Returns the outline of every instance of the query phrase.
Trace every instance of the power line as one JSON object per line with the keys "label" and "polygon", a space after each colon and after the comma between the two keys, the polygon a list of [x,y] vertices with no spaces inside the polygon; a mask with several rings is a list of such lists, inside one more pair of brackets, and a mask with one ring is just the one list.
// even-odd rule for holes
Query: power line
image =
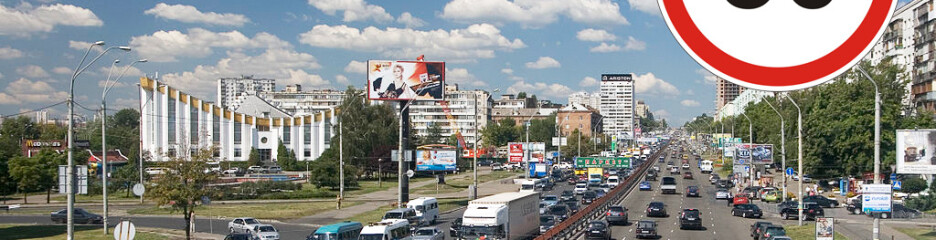
{"label": "power line", "polygon": [[18,116],[32,113],[36,112],[55,107],[62,104],[67,102],[68,101],[63,101],[44,107],[40,108],[22,112],[14,114],[6,115],[0,115],[2,118],[14,117]]}

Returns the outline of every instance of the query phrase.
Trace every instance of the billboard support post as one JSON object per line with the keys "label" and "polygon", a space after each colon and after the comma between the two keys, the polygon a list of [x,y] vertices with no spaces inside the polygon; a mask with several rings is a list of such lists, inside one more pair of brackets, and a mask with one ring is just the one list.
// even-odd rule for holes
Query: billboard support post
{"label": "billboard support post", "polygon": [[404,150],[404,125],[406,125],[408,121],[408,113],[407,108],[412,102],[412,100],[408,101],[399,101],[400,109],[398,144],[398,152],[399,156],[398,167],[398,206],[405,206],[405,202],[408,201],[408,179],[405,175],[407,163],[405,165]]}

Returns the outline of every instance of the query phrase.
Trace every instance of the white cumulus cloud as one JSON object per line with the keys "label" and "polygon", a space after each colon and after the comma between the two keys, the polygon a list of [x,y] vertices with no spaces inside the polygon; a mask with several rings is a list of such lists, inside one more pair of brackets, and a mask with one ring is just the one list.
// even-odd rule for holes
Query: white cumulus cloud
{"label": "white cumulus cloud", "polygon": [[627,0],[631,8],[640,11],[650,14],[654,15],[658,15],[658,16],[662,14],[660,9],[658,5],[658,0]]}
{"label": "white cumulus cloud", "polygon": [[532,83],[528,83],[525,81],[519,81],[507,88],[507,93],[515,94],[521,92],[526,92],[529,94],[535,94],[539,96],[545,96],[551,98],[563,99],[568,97],[571,93],[575,92],[567,86],[559,84],[553,83],[552,84],[548,83],[538,82]]}
{"label": "white cumulus cloud", "polygon": [[703,83],[711,85],[715,85],[718,79],[719,78],[707,70],[703,69],[697,69],[695,72],[703,77]]}
{"label": "white cumulus cloud", "polygon": [[444,8],[440,16],[443,18],[461,22],[518,23],[526,27],[538,28],[556,22],[560,16],[564,16],[577,23],[608,25],[625,25],[629,24],[628,20],[621,14],[619,4],[610,0],[451,0]]}
{"label": "white cumulus cloud", "polygon": [[22,51],[6,46],[8,47],[4,47],[0,48],[0,60],[6,60],[18,58],[22,57],[23,55]]}
{"label": "white cumulus cloud", "polygon": [[646,42],[641,41],[631,36],[627,38],[629,39],[625,45],[624,50],[629,51],[641,51],[646,49]]}
{"label": "white cumulus cloud", "polygon": [[690,100],[686,99],[688,100],[683,100],[679,103],[682,105],[688,107],[693,107],[700,106],[700,104],[698,101],[692,100]]}
{"label": "white cumulus cloud", "polygon": [[22,76],[30,78],[46,78],[50,76],[42,67],[35,65],[27,65],[20,67],[16,68],[16,73]]}
{"label": "white cumulus cloud", "polygon": [[661,119],[670,117],[671,115],[668,111],[661,109],[662,110],[653,111],[653,114],[656,119]]}
{"label": "white cumulus cloud", "polygon": [[605,30],[595,29],[589,28],[579,31],[576,35],[577,39],[584,41],[600,42],[609,41],[615,41],[618,37],[612,34]]}
{"label": "white cumulus cloud", "polygon": [[0,20],[0,35],[28,36],[33,33],[42,32],[50,32],[57,26],[68,26],[91,27],[103,26],[103,22],[94,13],[88,9],[71,5],[62,4],[42,5],[38,7],[34,7],[28,4],[23,4],[18,8],[9,8],[0,4]]}
{"label": "white cumulus cloud", "polygon": [[353,60],[348,63],[348,64],[344,69],[345,72],[350,73],[354,73],[365,74],[367,70],[367,63],[354,60]]}
{"label": "white cumulus cloud", "polygon": [[159,3],[153,8],[143,12],[148,15],[153,15],[160,18],[188,23],[202,23],[212,25],[216,25],[235,26],[239,27],[251,21],[245,15],[229,13],[203,12],[192,6],[179,4],[171,5],[164,3]]}
{"label": "white cumulus cloud", "polygon": [[41,81],[32,81],[26,78],[22,78],[9,83],[6,87],[4,92],[0,92],[0,104],[9,105],[18,105],[26,103],[52,103],[66,100],[68,95],[66,91],[57,91],[58,89],[51,86],[49,83]]}
{"label": "white cumulus cloud", "polygon": [[671,84],[663,80],[658,78],[652,73],[646,73],[646,74],[634,76],[635,88],[637,93],[642,94],[649,94],[670,96],[674,96],[679,94],[679,90]]}
{"label": "white cumulus cloud", "polygon": [[395,20],[383,7],[370,4],[363,0],[308,0],[308,4],[320,10],[326,14],[334,16],[339,11],[343,11],[343,22],[365,21],[372,20],[378,22],[387,22]]}
{"label": "white cumulus cloud", "polygon": [[56,67],[52,69],[52,71],[53,73],[62,75],[71,74],[73,73],[73,70],[69,68],[65,67]]}
{"label": "white cumulus cloud", "polygon": [[425,21],[414,16],[410,13],[408,12],[404,12],[397,18],[397,22],[403,24],[408,28],[418,28],[426,25],[427,23]]}
{"label": "white cumulus cloud", "polygon": [[208,56],[213,53],[213,48],[245,49],[256,48],[288,48],[292,45],[274,35],[264,32],[257,33],[252,39],[238,31],[222,32],[214,32],[200,28],[191,28],[186,34],[176,30],[166,31],[158,31],[150,35],[132,37],[130,44],[134,51],[143,57],[155,62],[172,62],[177,61],[179,57],[186,57],[199,58]]}
{"label": "white cumulus cloud", "polygon": [[463,85],[468,85],[476,87],[480,87],[487,86],[487,83],[478,79],[465,68],[453,68],[449,69],[446,69],[446,83],[453,83]]}
{"label": "white cumulus cloud", "polygon": [[592,77],[586,77],[582,79],[579,84],[580,87],[590,87],[597,86],[599,83],[600,82],[596,79]]}
{"label": "white cumulus cloud", "polygon": [[590,52],[605,53],[614,52],[618,52],[623,50],[619,45],[613,44],[602,43],[598,46],[597,46],[590,48]]}
{"label": "white cumulus cloud", "polygon": [[314,47],[333,48],[367,52],[381,53],[385,57],[408,59],[424,54],[433,58],[446,59],[451,62],[468,61],[473,61],[480,58],[495,58],[495,51],[510,51],[527,46],[519,39],[511,40],[503,36],[498,28],[489,24],[473,24],[464,29],[422,31],[410,29],[391,28],[381,29],[374,27],[359,29],[343,25],[332,26],[326,25],[316,25],[310,31],[303,33],[299,36],[300,42]]}
{"label": "white cumulus cloud", "polygon": [[561,64],[556,60],[550,57],[540,57],[537,61],[533,62],[529,62],[525,63],[526,68],[536,69],[557,68],[561,67]]}

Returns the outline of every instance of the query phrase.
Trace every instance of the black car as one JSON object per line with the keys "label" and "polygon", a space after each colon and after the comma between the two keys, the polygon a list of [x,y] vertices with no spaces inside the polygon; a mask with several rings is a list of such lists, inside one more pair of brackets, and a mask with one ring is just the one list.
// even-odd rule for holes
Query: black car
{"label": "black car", "polygon": [[740,216],[744,218],[760,218],[763,213],[757,205],[751,204],[736,204],[731,211],[731,216]]}
{"label": "black car", "polygon": [[651,169],[651,170],[648,171],[646,176],[645,179],[647,181],[656,181],[658,175],[657,172]]}
{"label": "black car", "polygon": [[573,199],[572,200],[566,201],[562,201],[562,203],[566,205],[569,209],[571,213],[569,214],[574,214],[578,212],[579,208],[579,205],[577,200]]}
{"label": "black car", "polygon": [[651,202],[648,207],[647,210],[647,216],[650,217],[667,217],[668,215],[666,212],[665,208],[665,204],[661,202]]}
{"label": "black car", "polygon": [[[248,233],[231,233],[227,235],[226,235],[224,239],[225,240],[252,240],[253,238],[252,234]],[[314,238],[314,234],[309,236],[308,235],[307,240],[315,239]]]}
{"label": "black car", "polygon": [[754,240],[758,240],[760,236],[764,235],[763,234],[768,228],[776,226],[772,224],[763,224],[756,226],[756,227],[754,231],[752,231],[752,237]]}
{"label": "black car", "polygon": [[796,210],[798,206],[798,202],[796,201],[785,201],[778,204],[778,214],[782,214],[784,210],[784,209],[789,208]]}
{"label": "black car", "polygon": [[859,214],[863,213],[863,209],[862,198],[860,195],[852,201],[847,204],[846,207],[847,212],[851,214]]}
{"label": "black car", "polygon": [[581,200],[582,204],[591,204],[597,197],[597,193],[593,190],[589,190],[585,192],[584,192]]}
{"label": "black car", "polygon": [[459,230],[461,228],[462,222],[462,218],[456,218],[452,223],[450,227],[449,233],[451,237],[455,237],[458,236]]}
{"label": "black car", "polygon": [[575,200],[575,195],[573,191],[571,190],[565,190],[561,193],[560,198],[560,200],[563,201]]}
{"label": "black car", "polygon": [[[97,223],[103,223],[103,219],[100,215],[88,212],[81,208],[73,208],[73,221],[76,223],[90,224]],[[67,222],[67,209],[63,209],[58,211],[50,213],[50,217],[52,222],[65,223]]]}
{"label": "black car", "polygon": [[557,224],[557,220],[556,216],[550,215],[541,215],[540,218],[540,234],[543,234]]}
{"label": "black car", "polygon": [[493,161],[489,160],[481,160],[479,161],[478,162],[478,166],[491,166],[493,163]]}
{"label": "black car", "polygon": [[699,188],[698,186],[688,186],[686,190],[686,197],[700,197],[700,193]]}
{"label": "black car", "polygon": [[[812,202],[804,202],[803,208],[803,212],[804,220],[812,219],[814,220],[819,217],[824,217],[824,209],[816,203]],[[799,213],[796,205],[790,207],[782,208],[780,213],[782,218],[787,219],[796,219],[799,215]]]}
{"label": "black car", "polygon": [[657,226],[656,222],[652,221],[638,221],[636,230],[636,238],[640,239],[645,238],[656,238],[660,235],[657,234]]}
{"label": "black car", "polygon": [[701,230],[703,228],[702,224],[701,213],[698,209],[684,209],[680,215],[679,219],[680,229],[697,229]]}
{"label": "black car", "polygon": [[568,218],[571,214],[571,212],[568,207],[567,205],[561,204],[555,204],[557,205],[550,206],[547,210],[547,214],[553,215],[557,217],[559,222],[563,221]]}
{"label": "black car", "polygon": [[608,224],[602,221],[590,221],[587,228],[586,239],[592,239],[611,240],[611,229]]}
{"label": "black car", "polygon": [[808,196],[803,198],[804,203],[805,202],[815,202],[821,206],[825,208],[835,208],[839,206],[839,202],[835,200],[827,198],[824,196],[819,195],[815,195],[813,196]]}
{"label": "black car", "polygon": [[543,190],[546,191],[550,191],[554,189],[555,184],[552,180],[548,180],[544,179],[543,182]]}
{"label": "black car", "polygon": [[715,185],[716,185],[716,188],[730,188],[734,187],[734,184],[729,180],[721,179],[723,180],[718,180]]}
{"label": "black car", "polygon": [[774,236],[786,236],[786,232],[784,228],[781,226],[776,225],[772,225],[767,227],[758,235],[756,239],[759,240],[767,240]]}
{"label": "black car", "polygon": [[892,211],[888,213],[875,213],[867,215],[869,216],[877,216],[880,218],[888,219],[889,218],[918,218],[923,214],[919,211],[905,207],[903,204],[892,204]]}
{"label": "black car", "polygon": [[764,225],[772,225],[772,223],[770,222],[762,221],[758,221],[751,225],[751,231],[750,236],[753,237],[757,237],[759,234],[760,228]]}

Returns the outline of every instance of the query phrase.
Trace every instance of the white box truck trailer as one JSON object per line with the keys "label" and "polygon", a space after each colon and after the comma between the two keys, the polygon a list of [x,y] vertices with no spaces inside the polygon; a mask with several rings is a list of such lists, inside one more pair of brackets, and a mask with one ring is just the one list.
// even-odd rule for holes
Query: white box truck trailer
{"label": "white box truck trailer", "polygon": [[483,236],[487,239],[506,240],[513,240],[530,239],[539,233],[539,193],[533,192],[506,192],[470,201],[468,206],[464,213],[461,228],[456,239],[477,239]]}

